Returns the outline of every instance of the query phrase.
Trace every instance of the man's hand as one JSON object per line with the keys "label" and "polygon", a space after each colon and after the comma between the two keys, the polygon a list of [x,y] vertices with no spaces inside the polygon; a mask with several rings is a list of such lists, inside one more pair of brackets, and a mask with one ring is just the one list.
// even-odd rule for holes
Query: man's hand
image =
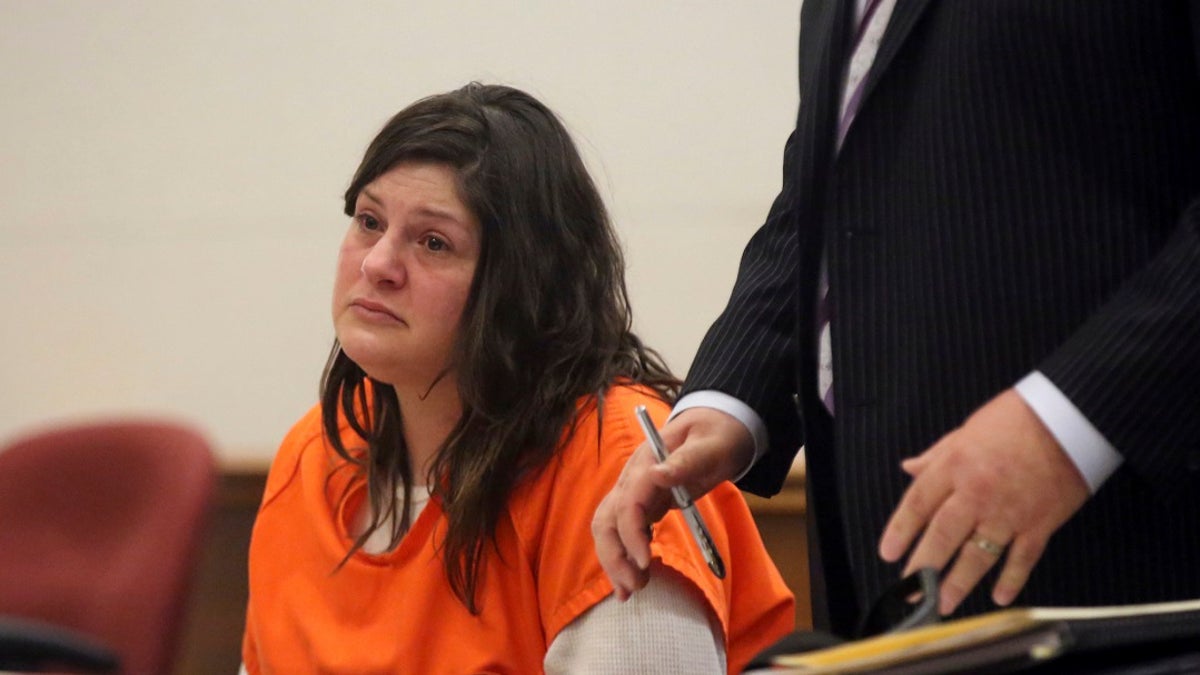
{"label": "man's hand", "polygon": [[922,454],[904,461],[901,468],[914,478],[885,529],[879,547],[880,556],[891,563],[901,558],[919,534],[921,539],[909,557],[904,574],[926,566],[942,570],[957,553],[957,559],[949,574],[944,575],[940,591],[940,613],[950,614],[1008,548],[1006,562],[991,595],[998,605],[1009,605],[1023,587],[1052,534],[1078,510],[1090,495],[1085,480],[1040,420],[1014,390],[1006,390],[970,416],[963,425],[945,436]]}
{"label": "man's hand", "polygon": [[733,478],[750,463],[754,452],[751,434],[741,422],[728,414],[709,408],[689,408],[670,421],[660,432],[670,454],[666,462],[657,464],[648,445],[644,443],[631,455],[616,484],[598,506],[592,522],[592,531],[599,560],[612,582],[616,596],[623,601],[647,583],[650,560],[649,526],[663,517],[673,505],[670,487],[684,485],[695,500],[723,481]]}

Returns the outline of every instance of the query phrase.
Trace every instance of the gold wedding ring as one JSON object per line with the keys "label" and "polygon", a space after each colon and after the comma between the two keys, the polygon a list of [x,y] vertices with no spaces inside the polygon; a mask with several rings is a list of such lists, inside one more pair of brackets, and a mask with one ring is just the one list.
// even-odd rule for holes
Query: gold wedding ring
{"label": "gold wedding ring", "polygon": [[973,544],[983,551],[995,557],[999,557],[1004,552],[1004,546],[996,543],[977,532],[969,539],[969,543]]}

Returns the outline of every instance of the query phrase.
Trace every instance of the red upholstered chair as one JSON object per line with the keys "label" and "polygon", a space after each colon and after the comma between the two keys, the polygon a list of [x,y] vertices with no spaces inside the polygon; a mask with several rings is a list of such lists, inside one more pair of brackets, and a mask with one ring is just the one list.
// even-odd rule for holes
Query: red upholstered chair
{"label": "red upholstered chair", "polygon": [[[168,675],[174,669],[191,580],[215,486],[215,470],[212,452],[204,437],[186,426],[156,421],[124,420],[76,424],[33,433],[0,450],[0,619],[64,628],[68,633],[112,648],[121,663],[119,672],[129,675]],[[13,648],[15,637],[7,644],[0,633],[0,650]]]}

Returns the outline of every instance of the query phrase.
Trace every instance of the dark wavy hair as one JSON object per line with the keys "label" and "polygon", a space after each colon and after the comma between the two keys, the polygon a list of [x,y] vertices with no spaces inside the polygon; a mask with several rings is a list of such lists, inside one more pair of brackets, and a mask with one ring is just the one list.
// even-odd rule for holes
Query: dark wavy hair
{"label": "dark wavy hair", "polygon": [[[576,417],[589,407],[602,408],[604,391],[619,380],[645,384],[670,402],[678,393],[679,383],[656,352],[646,347],[632,331],[622,252],[600,197],[566,129],[551,111],[530,95],[510,87],[472,83],[460,89],[420,100],[393,116],[371,143],[345,194],[345,213],[352,216],[360,190],[403,161],[437,162],[454,169],[459,196],[482,224],[481,251],[451,357],[462,407],[462,417],[439,448],[427,480],[441,500],[449,525],[441,548],[445,571],[454,592],[472,613],[478,613],[475,596],[486,545],[495,543],[496,526],[510,495],[521,479],[545,466],[563,442],[573,437]],[[388,517],[393,518],[392,545],[397,545],[410,523],[407,499],[397,514],[396,486],[411,490],[413,480],[403,433],[403,413],[393,387],[370,379],[335,343],[322,380],[323,426],[332,448],[365,476],[374,519],[349,553],[353,554]],[[343,418],[368,447],[366,455],[351,452],[342,441],[338,427]]]}

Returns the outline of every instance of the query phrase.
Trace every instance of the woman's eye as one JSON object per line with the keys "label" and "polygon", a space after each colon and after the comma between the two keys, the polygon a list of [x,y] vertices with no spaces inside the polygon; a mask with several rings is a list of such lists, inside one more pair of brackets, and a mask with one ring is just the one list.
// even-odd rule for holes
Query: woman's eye
{"label": "woman's eye", "polygon": [[428,250],[435,251],[443,251],[448,249],[448,245],[445,240],[437,236],[429,235],[424,240],[424,245]]}
{"label": "woman's eye", "polygon": [[378,220],[372,216],[367,214],[359,214],[356,218],[359,224],[359,227],[368,231],[377,231],[381,229],[381,226]]}

